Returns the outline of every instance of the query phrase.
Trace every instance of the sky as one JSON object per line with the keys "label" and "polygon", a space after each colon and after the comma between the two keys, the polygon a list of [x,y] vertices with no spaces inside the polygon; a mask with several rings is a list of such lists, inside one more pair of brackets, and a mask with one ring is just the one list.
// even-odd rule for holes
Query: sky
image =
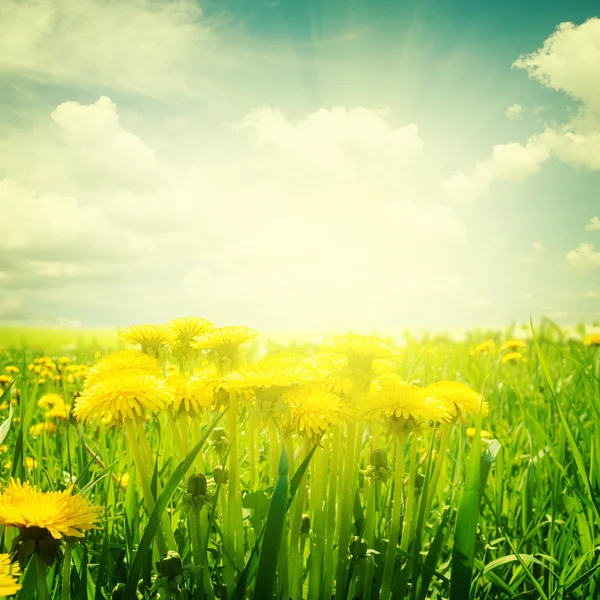
{"label": "sky", "polygon": [[600,318],[600,12],[596,2],[393,0],[3,0],[0,4],[0,324],[111,327],[197,315],[221,324],[245,324],[267,332],[363,331],[396,332],[405,328],[452,329],[501,326],[546,315],[563,325]]}

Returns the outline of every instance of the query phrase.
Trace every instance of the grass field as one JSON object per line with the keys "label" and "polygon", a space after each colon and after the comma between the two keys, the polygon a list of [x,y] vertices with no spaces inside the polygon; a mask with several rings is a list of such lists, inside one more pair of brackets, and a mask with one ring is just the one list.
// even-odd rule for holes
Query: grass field
{"label": "grass field", "polygon": [[125,347],[115,332],[39,332],[29,337],[21,330],[2,330],[0,357],[2,396],[0,522],[4,523],[1,551],[11,555],[0,561],[0,592],[24,599],[226,598],[333,599],[587,599],[600,597],[600,336],[581,330],[568,337],[556,328],[490,334],[472,333],[459,343],[444,336],[406,337],[399,345],[385,338],[353,335],[329,337],[317,345],[256,344],[255,332],[246,328],[215,328],[201,319],[181,319],[165,327],[138,327],[122,331]]}

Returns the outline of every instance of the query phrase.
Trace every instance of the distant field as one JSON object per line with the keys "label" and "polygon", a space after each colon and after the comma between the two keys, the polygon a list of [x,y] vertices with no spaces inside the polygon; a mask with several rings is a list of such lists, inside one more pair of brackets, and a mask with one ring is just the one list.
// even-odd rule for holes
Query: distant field
{"label": "distant field", "polygon": [[108,350],[117,348],[122,346],[118,337],[118,332],[116,328],[104,329],[79,329],[57,328],[11,327],[0,327],[0,349],[13,348],[26,348],[30,350],[43,350],[49,352],[55,352],[69,349],[73,350],[96,349]]}

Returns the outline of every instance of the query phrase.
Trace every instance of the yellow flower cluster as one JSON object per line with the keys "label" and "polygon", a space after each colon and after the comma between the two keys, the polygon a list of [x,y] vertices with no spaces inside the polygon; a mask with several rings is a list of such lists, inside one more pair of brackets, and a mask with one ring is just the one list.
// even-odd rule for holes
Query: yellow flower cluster
{"label": "yellow flower cluster", "polygon": [[7,487],[0,496],[0,523],[6,526],[17,527],[21,529],[35,527],[47,530],[53,538],[60,539],[64,536],[77,537],[83,537],[83,532],[94,528],[99,519],[98,511],[80,494],[73,494],[72,486],[62,492],[42,492],[35,486],[15,480],[11,480]]}
{"label": "yellow flower cluster", "polygon": [[74,414],[81,421],[97,419],[109,425],[121,424],[128,420],[144,419],[154,412],[169,410],[175,415],[197,418],[205,412],[227,406],[232,395],[265,420],[272,419],[289,429],[309,437],[315,437],[360,415],[366,419],[401,419],[416,424],[434,422],[444,423],[465,415],[487,414],[488,406],[481,396],[465,384],[457,382],[440,382],[424,388],[403,381],[396,375],[403,352],[390,338],[352,334],[328,337],[314,355],[286,352],[273,353],[255,362],[241,363],[240,347],[259,335],[255,330],[243,326],[215,327],[205,318],[187,317],[162,325],[141,325],[127,328],[121,336],[124,341],[138,344],[141,349],[117,352],[100,359],[87,373],[83,392],[76,402]]}

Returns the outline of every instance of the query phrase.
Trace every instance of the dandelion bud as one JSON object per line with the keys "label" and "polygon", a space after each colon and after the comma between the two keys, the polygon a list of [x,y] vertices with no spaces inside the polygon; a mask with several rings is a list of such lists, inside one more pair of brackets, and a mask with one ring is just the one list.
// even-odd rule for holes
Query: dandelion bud
{"label": "dandelion bud", "polygon": [[183,564],[180,555],[176,552],[172,551],[168,551],[166,555],[161,558],[157,565],[158,571],[161,577],[172,579],[183,575]]}
{"label": "dandelion bud", "polygon": [[371,454],[371,465],[376,468],[387,468],[387,457],[384,451],[380,448],[374,450]]}
{"label": "dandelion bud", "polygon": [[216,465],[213,470],[213,477],[216,483],[226,484],[228,481],[229,473],[227,468],[220,465]]}
{"label": "dandelion bud", "polygon": [[227,435],[224,429],[220,427],[218,427],[212,430],[211,437],[212,441],[216,443],[222,442],[227,440]]}
{"label": "dandelion bud", "polygon": [[351,555],[356,558],[364,558],[367,553],[368,547],[367,543],[365,539],[358,536],[354,536],[351,540],[349,546],[349,550]]}
{"label": "dandelion bud", "polygon": [[200,474],[193,474],[188,478],[187,485],[187,493],[193,496],[205,496],[207,489],[207,482],[206,478],[204,474],[198,473]]}
{"label": "dandelion bud", "polygon": [[311,520],[308,514],[303,514],[302,517],[300,532],[301,535],[307,535],[310,533],[311,525]]}

